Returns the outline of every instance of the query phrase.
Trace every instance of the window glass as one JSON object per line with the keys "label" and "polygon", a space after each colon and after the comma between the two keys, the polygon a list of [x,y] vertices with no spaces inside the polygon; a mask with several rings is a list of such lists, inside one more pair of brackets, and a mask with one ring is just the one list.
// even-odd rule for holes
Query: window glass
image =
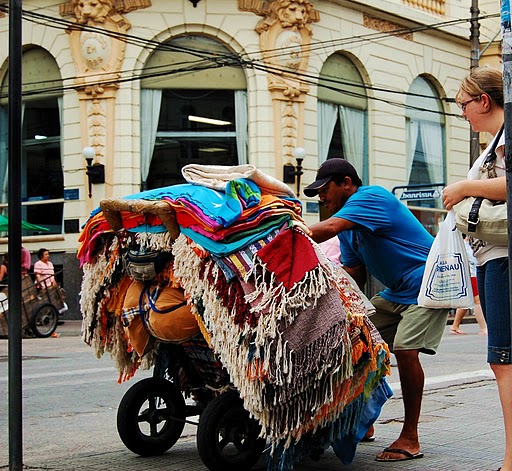
{"label": "window glass", "polygon": [[[31,101],[25,104],[24,110],[22,154],[22,201],[33,202],[41,202],[63,198],[63,190],[64,184],[61,163],[60,134],[60,123],[57,97]],[[62,233],[62,223],[63,201],[58,203],[39,205],[25,205],[22,210],[23,218],[32,223],[44,226],[50,229],[50,233]]]}
{"label": "window glass", "polygon": [[[62,84],[59,68],[53,57],[42,48],[34,47],[23,51],[23,99],[22,112],[23,120],[22,131],[21,194],[23,203],[22,210],[22,218],[30,223],[40,225],[50,229],[43,234],[62,233],[64,180],[61,159],[61,106]],[[1,212],[7,213],[6,205],[8,201],[7,103],[8,83],[8,69],[3,77],[0,99],[0,202],[3,203]],[[37,234],[37,231],[24,231],[23,235]]]}
{"label": "window glass", "polygon": [[[247,122],[247,101],[245,88],[245,77],[242,69],[231,67],[227,70],[211,68],[189,74],[172,73],[162,80],[158,77],[149,79],[152,70],[167,67],[175,68],[180,64],[198,60],[196,55],[186,52],[191,49],[213,57],[231,53],[226,47],[211,39],[198,36],[174,38],[169,44],[181,46],[174,51],[168,48],[159,50],[148,60],[142,84],[141,105],[141,185],[143,189],[152,189],[185,182],[180,171],[187,164],[217,165],[232,166],[247,162],[248,127]],[[218,77],[218,70],[223,70],[223,77]]]}
{"label": "window glass", "polygon": [[[407,99],[406,118],[407,152],[407,166],[408,184],[410,188],[441,189],[444,183],[445,177],[445,122],[442,105],[437,92],[431,83],[423,77],[417,77],[411,85]],[[418,207],[442,208],[441,198],[437,198],[408,201],[407,205]]]}
{"label": "window glass", "polygon": [[328,58],[324,64],[319,77],[318,96],[318,166],[327,159],[335,157],[347,159],[356,169],[363,182],[368,184],[368,161],[367,104],[366,89],[362,77],[357,68],[349,58],[339,53],[335,53]]}
{"label": "window glass", "polygon": [[234,115],[234,91],[220,90],[164,90],[162,96],[162,103],[155,146],[147,183],[149,189],[161,187],[185,182],[181,174],[181,168],[188,164],[216,165],[220,164],[230,166],[238,164]]}

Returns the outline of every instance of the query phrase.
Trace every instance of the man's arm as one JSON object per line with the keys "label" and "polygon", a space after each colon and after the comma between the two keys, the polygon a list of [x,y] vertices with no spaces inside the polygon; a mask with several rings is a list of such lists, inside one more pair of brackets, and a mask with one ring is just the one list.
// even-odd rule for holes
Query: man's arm
{"label": "man's arm", "polygon": [[366,267],[363,265],[360,265],[352,267],[343,266],[344,270],[352,277],[357,284],[360,289],[363,290],[367,280]]}
{"label": "man's arm", "polygon": [[311,236],[314,241],[318,243],[323,242],[333,237],[337,236],[337,234],[345,230],[352,229],[355,225],[355,224],[345,219],[337,217],[331,217],[328,219],[315,224],[310,227],[311,231]]}

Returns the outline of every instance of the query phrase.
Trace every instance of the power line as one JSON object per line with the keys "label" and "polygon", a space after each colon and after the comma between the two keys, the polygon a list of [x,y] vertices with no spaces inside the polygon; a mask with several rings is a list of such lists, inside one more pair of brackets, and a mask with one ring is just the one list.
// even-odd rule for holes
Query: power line
{"label": "power line", "polygon": [[[93,26],[79,25],[68,20],[50,17],[39,13],[24,11],[28,21],[50,27],[69,30],[78,29],[82,31],[93,31],[139,46],[144,47],[150,44],[154,46],[155,50],[187,53],[201,58],[195,61],[176,63],[173,67],[184,65],[186,67],[169,70],[168,65],[156,67],[154,72],[149,72],[148,68],[119,72],[119,74],[142,72],[138,75],[98,82],[104,85],[177,74],[186,74],[208,69],[229,66],[239,66],[245,68],[251,68],[269,73],[294,75],[304,83],[315,85],[346,94],[363,98],[377,100],[393,105],[452,116],[458,115],[420,108],[393,101],[327,85],[325,81],[337,85],[388,93],[438,99],[435,97],[415,94],[408,92],[344,81],[336,77],[315,76],[269,65],[264,61],[252,59],[243,59],[248,53],[239,55],[233,54],[214,54],[210,51],[190,48],[167,43],[142,39],[123,33],[110,32]],[[337,45],[351,44],[358,41],[366,41],[380,39],[416,31],[432,30],[462,22],[470,21],[470,19],[456,19],[430,25],[406,28],[384,33],[370,33],[366,35],[343,38],[315,43],[309,50],[315,50],[328,44]],[[25,92],[24,96],[79,89],[84,85],[72,85],[65,87],[43,87],[39,89]],[[278,51],[283,54],[289,48],[281,48],[268,51]],[[495,17],[500,15],[491,14],[481,17],[483,19]],[[36,85],[43,82],[33,82],[29,85]],[[9,9],[5,6],[0,5],[0,9]],[[446,101],[453,101],[448,98],[440,98]],[[95,76],[101,78],[101,73]],[[317,80],[324,82],[320,84]],[[72,78],[62,80],[71,80]]]}
{"label": "power line", "polygon": [[[188,48],[183,46],[172,45],[148,39],[144,39],[125,33],[108,31],[104,29],[88,25],[79,25],[72,21],[61,18],[57,18],[32,11],[23,10],[23,15],[29,21],[48,27],[67,30],[92,31],[124,41],[129,44],[142,47],[153,46],[161,50],[180,51],[203,57],[212,55],[212,51]],[[401,28],[385,32],[377,32],[345,38],[314,42],[308,47],[311,52],[328,46],[337,47],[364,41],[374,41],[380,39],[385,39],[410,33],[441,29],[441,28],[469,22],[475,20],[470,17],[456,19],[425,25],[407,28]],[[266,58],[275,58],[282,54],[287,54],[295,48],[293,46],[258,51],[256,54],[264,54]],[[234,53],[215,56],[219,59],[237,57],[241,60],[246,55],[249,59],[251,53],[246,52],[239,56]],[[477,18],[479,21],[487,19],[499,17],[499,13],[482,15]],[[0,5],[0,11],[8,12],[8,5]],[[271,53],[280,53],[272,56]]]}

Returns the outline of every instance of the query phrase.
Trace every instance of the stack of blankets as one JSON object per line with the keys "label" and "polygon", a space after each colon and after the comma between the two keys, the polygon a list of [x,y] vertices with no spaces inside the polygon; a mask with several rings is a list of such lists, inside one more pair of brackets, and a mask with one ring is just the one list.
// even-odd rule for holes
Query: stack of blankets
{"label": "stack of blankets", "polygon": [[189,165],[182,170],[187,183],[127,196],[123,201],[165,202],[175,214],[179,236],[174,239],[158,215],[120,211],[124,229],[113,231],[104,212],[97,208],[82,229],[78,254],[84,272],[81,297],[84,341],[94,346],[98,356],[110,352],[120,372],[120,381],[131,378],[139,366],[151,366],[155,360],[150,351],[141,359],[131,346],[123,328],[121,314],[124,297],[131,281],[124,272],[122,258],[128,247],[135,243],[143,250],[172,251],[173,260],[160,276],[170,285],[183,289],[188,303],[208,344],[218,357],[244,402],[244,406],[259,422],[271,445],[267,470],[286,471],[313,451],[336,444],[335,451],[344,463],[351,463],[358,442],[375,419],[390,392],[384,378],[390,371],[388,348],[368,318],[367,301],[341,267],[332,265],[309,235],[309,231],[301,216],[301,205],[288,186],[249,165],[233,167]]}

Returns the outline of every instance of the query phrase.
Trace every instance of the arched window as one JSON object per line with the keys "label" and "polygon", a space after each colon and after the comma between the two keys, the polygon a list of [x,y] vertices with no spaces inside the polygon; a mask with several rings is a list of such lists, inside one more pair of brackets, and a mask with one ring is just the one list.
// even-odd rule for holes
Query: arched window
{"label": "arched window", "polygon": [[248,157],[247,145],[248,138],[246,80],[242,67],[226,65],[224,58],[232,58],[233,54],[224,46],[209,38],[198,36],[184,36],[173,39],[153,53],[145,65],[141,87],[141,187],[151,189],[184,182],[181,172],[183,166],[191,163],[207,165],[235,165],[247,163]]}
{"label": "arched window", "polygon": [[[442,104],[437,92],[431,83],[423,77],[417,77],[411,85],[406,101],[406,145],[406,168],[409,185],[423,185],[427,186],[439,184],[436,188],[440,189],[445,182],[445,119]],[[409,202],[409,205],[429,207],[442,207],[441,199],[436,199]]]}
{"label": "arched window", "polygon": [[[22,124],[22,182],[21,191],[23,204],[22,209],[22,218],[28,222],[46,227],[50,231],[45,233],[62,233],[63,209],[63,191],[64,187],[61,157],[61,144],[62,82],[58,65],[52,56],[44,49],[37,47],[25,49],[22,57],[23,85]],[[0,96],[0,200],[2,212],[6,212],[8,197],[8,161],[7,142],[8,128],[7,115],[8,93],[8,72],[7,69],[2,81]],[[24,231],[24,236],[36,233],[38,231]]]}
{"label": "arched window", "polygon": [[330,158],[337,157],[346,159],[353,164],[364,183],[368,181],[367,97],[362,77],[353,63],[346,57],[339,52],[330,56],[323,65],[319,79],[318,90],[318,148],[319,164]]}

